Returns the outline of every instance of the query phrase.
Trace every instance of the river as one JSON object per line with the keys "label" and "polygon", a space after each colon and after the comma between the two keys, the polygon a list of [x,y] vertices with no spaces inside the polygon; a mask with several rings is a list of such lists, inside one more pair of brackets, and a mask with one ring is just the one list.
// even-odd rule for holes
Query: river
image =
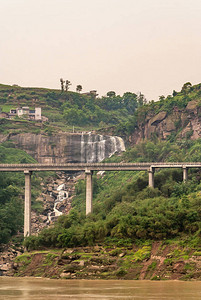
{"label": "river", "polygon": [[79,300],[88,299],[103,300],[134,299],[138,300],[142,299],[157,300],[157,299],[164,300],[187,300],[201,299],[201,282],[162,281],[126,281],[110,280],[106,281],[100,280],[95,281],[89,280],[59,280],[35,278],[22,278],[0,277],[0,300],[20,299],[21,300],[57,300],[64,299]]}

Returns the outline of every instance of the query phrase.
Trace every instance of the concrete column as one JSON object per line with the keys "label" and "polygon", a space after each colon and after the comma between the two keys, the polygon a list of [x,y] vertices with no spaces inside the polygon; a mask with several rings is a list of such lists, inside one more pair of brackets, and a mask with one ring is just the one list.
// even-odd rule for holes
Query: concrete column
{"label": "concrete column", "polygon": [[184,166],[183,169],[183,182],[186,182],[188,179],[188,168]]}
{"label": "concrete column", "polygon": [[150,167],[149,172],[148,170],[149,174],[149,187],[155,188],[154,187],[154,176],[155,168],[154,167]]}
{"label": "concrete column", "polygon": [[29,236],[30,236],[31,232],[31,172],[29,171],[24,171],[25,177],[25,198],[24,215],[24,237]]}
{"label": "concrete column", "polygon": [[93,195],[92,180],[92,176],[93,172],[91,170],[87,170],[85,171],[86,179],[86,215],[89,215],[87,214],[92,213],[92,201]]}

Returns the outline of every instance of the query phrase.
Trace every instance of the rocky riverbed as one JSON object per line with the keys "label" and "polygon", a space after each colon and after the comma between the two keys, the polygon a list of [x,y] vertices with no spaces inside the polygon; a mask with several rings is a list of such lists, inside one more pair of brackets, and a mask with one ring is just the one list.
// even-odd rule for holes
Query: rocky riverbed
{"label": "rocky riverbed", "polygon": [[44,228],[49,226],[56,221],[59,216],[63,214],[68,214],[71,208],[72,201],[75,191],[75,183],[80,179],[84,179],[85,175],[82,173],[74,173],[68,174],[64,172],[56,172],[56,178],[52,177],[49,178],[47,185],[42,184],[42,192],[40,196],[35,201],[39,201],[43,208],[41,213],[37,213],[32,210],[31,215],[31,226],[32,234],[35,234],[39,232]]}

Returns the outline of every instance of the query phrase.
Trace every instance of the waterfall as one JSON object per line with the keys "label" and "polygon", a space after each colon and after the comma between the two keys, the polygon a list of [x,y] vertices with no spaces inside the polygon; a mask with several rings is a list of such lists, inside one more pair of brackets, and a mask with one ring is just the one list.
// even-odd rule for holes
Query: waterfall
{"label": "waterfall", "polygon": [[81,140],[81,162],[84,163],[86,159],[85,156],[85,143],[84,138],[84,134],[82,131]]}
{"label": "waterfall", "polygon": [[99,162],[103,160],[104,160],[105,156],[105,147],[106,139],[105,141],[102,135],[99,135],[100,139],[98,149],[97,157],[97,161]]}
{"label": "waterfall", "polygon": [[91,132],[87,133],[82,133],[81,138],[81,162],[85,162],[89,163],[100,162],[105,159],[105,158],[110,157],[115,153],[119,153],[120,152],[125,151],[125,147],[123,139],[119,137],[115,136],[106,136],[93,134]]}
{"label": "waterfall", "polygon": [[124,142],[122,138],[120,137],[116,137],[118,140],[120,144],[120,148],[122,152],[125,152],[126,150]]}

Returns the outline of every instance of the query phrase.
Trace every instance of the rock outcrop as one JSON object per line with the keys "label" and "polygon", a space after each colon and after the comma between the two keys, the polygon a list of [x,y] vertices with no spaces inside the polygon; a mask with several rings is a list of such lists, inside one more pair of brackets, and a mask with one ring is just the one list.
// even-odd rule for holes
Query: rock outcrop
{"label": "rock outcrop", "polygon": [[13,276],[13,275],[15,271],[15,266],[14,260],[16,257],[17,256],[21,255],[24,251],[23,247],[16,247],[16,245],[10,243],[6,245],[2,245],[1,243],[0,252],[0,276]]}
{"label": "rock outcrop", "polygon": [[164,111],[160,111],[158,114],[154,114],[154,112],[148,113],[144,122],[139,123],[137,128],[129,138],[129,141],[133,144],[137,144],[145,139],[150,139],[153,137],[157,137],[163,140],[167,139],[173,133],[178,135],[178,138],[182,138],[186,137],[194,140],[201,137],[201,107],[196,99],[192,101],[190,101],[185,109],[180,109],[175,106],[171,112]]}
{"label": "rock outcrop", "polygon": [[60,133],[56,135],[51,135],[51,136],[39,134],[27,133],[22,133],[20,134],[12,135],[8,138],[15,143],[16,147],[25,151],[34,158],[40,163],[74,163],[87,162],[91,163],[95,162],[99,162],[115,153],[125,151],[124,141],[120,137],[112,136],[101,135],[90,133],[76,133]]}
{"label": "rock outcrop", "polygon": [[55,249],[54,252],[50,250],[43,252],[28,252],[23,255],[16,258],[15,263],[14,276],[37,276],[53,278],[72,279],[115,279],[138,280],[197,280],[201,280],[201,259],[199,253],[192,249],[189,252],[189,247],[184,248],[178,243],[167,244],[163,241],[155,241],[149,246],[141,246],[133,244],[128,247],[124,247],[112,245],[98,245],[91,247],[83,247],[63,249]]}

